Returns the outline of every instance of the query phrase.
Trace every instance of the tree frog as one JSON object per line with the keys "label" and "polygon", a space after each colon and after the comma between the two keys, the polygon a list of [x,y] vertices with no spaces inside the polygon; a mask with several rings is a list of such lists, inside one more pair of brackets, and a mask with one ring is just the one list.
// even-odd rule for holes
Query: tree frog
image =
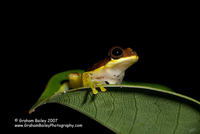
{"label": "tree frog", "polygon": [[107,90],[101,85],[108,84],[121,84],[122,81],[124,77],[126,69],[138,61],[138,57],[137,53],[130,48],[122,49],[122,48],[118,46],[114,46],[109,50],[108,55],[104,60],[102,60],[95,64],[90,68],[86,70],[83,74],[79,73],[75,73],[69,74],[68,79],[69,77],[69,83],[64,83],[60,88],[57,93],[63,91],[67,90],[70,88],[76,88],[84,86],[85,87],[91,87],[92,90],[95,95],[99,92],[96,90],[96,86],[100,88],[103,92]]}

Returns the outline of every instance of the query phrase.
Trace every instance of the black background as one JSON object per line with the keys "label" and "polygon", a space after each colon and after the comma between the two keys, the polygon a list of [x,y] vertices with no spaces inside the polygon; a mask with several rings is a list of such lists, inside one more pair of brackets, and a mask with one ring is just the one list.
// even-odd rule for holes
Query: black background
{"label": "black background", "polygon": [[[123,48],[130,47],[138,53],[139,59],[137,63],[127,69],[124,80],[139,82],[159,83],[171,88],[176,92],[193,98],[199,100],[197,86],[195,79],[199,77],[196,71],[198,61],[196,55],[197,46],[194,40],[198,37],[194,33],[195,29],[194,22],[194,18],[189,15],[177,13],[172,13],[140,12],[140,16],[137,12],[127,16],[122,15],[113,17],[112,15],[105,18],[100,14],[93,16],[88,16],[84,14],[67,19],[67,14],[65,17],[54,14],[48,15],[44,13],[38,16],[30,12],[29,17],[25,16],[16,17],[15,20],[21,22],[19,26],[18,22],[13,26],[12,35],[15,37],[11,39],[16,45],[12,47],[13,55],[11,62],[13,68],[10,71],[13,77],[10,82],[16,81],[14,95],[16,104],[11,119],[14,124],[14,118],[23,119],[39,119],[58,118],[58,123],[69,124],[82,124],[84,128],[75,128],[73,129],[68,128],[61,129],[67,132],[70,131],[75,132],[80,130],[82,132],[94,132],[94,129],[103,132],[111,132],[108,129],[82,114],[70,108],[56,104],[47,104],[40,107],[33,113],[29,115],[28,111],[40,96],[50,78],[55,74],[64,71],[74,69],[86,69],[105,57],[110,48],[117,45]],[[40,128],[35,128],[47,131],[54,129]],[[22,130],[22,128],[14,128],[17,130]],[[27,130],[34,130],[33,127]],[[55,130],[61,130],[59,127]]]}

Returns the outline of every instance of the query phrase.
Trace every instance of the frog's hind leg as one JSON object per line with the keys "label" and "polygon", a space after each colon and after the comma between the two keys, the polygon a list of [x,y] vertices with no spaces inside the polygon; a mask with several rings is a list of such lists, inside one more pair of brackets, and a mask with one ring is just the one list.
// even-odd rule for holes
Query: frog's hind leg
{"label": "frog's hind leg", "polygon": [[97,81],[93,81],[92,83],[90,76],[90,73],[86,72],[82,74],[84,75],[82,77],[83,81],[83,85],[87,87],[88,86],[90,86],[94,94],[97,94],[99,92],[97,91],[95,86],[97,85],[101,90],[102,92],[103,90],[103,92],[107,90]]}
{"label": "frog's hind leg", "polygon": [[69,84],[70,83],[66,82],[62,84],[57,92],[54,93],[57,94],[62,92],[65,93],[68,89],[69,91]]}

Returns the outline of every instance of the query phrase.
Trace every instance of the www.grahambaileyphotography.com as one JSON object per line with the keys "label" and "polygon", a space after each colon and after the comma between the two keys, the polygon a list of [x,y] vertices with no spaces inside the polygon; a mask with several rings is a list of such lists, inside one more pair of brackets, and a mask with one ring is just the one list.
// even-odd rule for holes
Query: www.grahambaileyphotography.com
{"label": "www.grahambaileyphotography.com", "polygon": [[46,124],[37,123],[39,124],[30,123],[30,124],[25,123],[25,124],[18,126],[20,125],[15,125],[15,127],[45,127],[50,128],[50,127],[54,128],[58,127],[61,128],[65,128],[63,127],[67,128],[82,127],[84,126],[81,124],[69,124],[71,123],[67,124],[52,124],[54,123]]}

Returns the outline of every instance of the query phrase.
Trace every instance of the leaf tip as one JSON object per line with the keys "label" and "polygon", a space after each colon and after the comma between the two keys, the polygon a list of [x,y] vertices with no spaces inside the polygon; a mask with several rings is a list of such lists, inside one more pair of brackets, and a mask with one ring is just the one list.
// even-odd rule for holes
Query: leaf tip
{"label": "leaf tip", "polygon": [[30,114],[35,111],[35,109],[31,109],[31,111],[30,109],[28,113]]}

